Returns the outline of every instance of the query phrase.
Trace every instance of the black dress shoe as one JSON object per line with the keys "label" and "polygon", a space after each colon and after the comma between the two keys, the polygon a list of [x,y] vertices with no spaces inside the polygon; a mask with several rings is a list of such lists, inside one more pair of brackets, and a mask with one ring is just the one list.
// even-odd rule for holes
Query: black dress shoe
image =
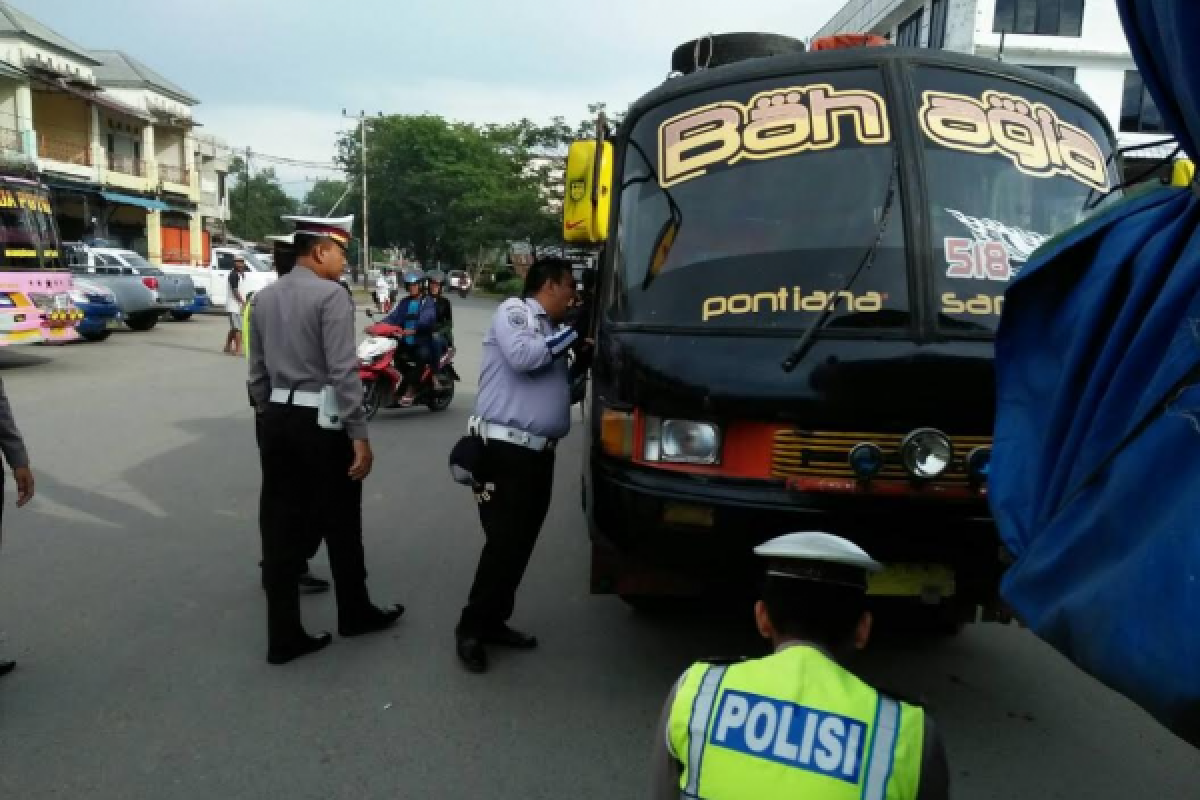
{"label": "black dress shoe", "polygon": [[327,592],[330,588],[330,582],[316,577],[309,573],[305,573],[299,577],[298,582],[299,590],[301,594],[317,594]]}
{"label": "black dress shoe", "polygon": [[16,662],[10,660],[8,661],[0,661],[0,676],[5,676],[12,672],[16,666]]}
{"label": "black dress shoe", "polygon": [[487,644],[518,649],[528,650],[536,648],[538,644],[536,636],[516,630],[504,624],[487,629],[481,638]]}
{"label": "black dress shoe", "polygon": [[486,651],[480,639],[474,636],[456,636],[456,648],[459,659],[468,671],[478,674],[486,672],[488,668],[488,660]]}
{"label": "black dress shoe", "polygon": [[330,645],[332,641],[332,635],[326,632],[315,636],[305,636],[283,646],[270,648],[267,657],[268,663],[274,665],[283,665],[303,656],[317,652]]}
{"label": "black dress shoe", "polygon": [[346,637],[352,637],[382,631],[393,626],[406,610],[401,604],[393,607],[385,610],[372,606],[365,612],[360,613],[345,621],[339,621],[339,635]]}

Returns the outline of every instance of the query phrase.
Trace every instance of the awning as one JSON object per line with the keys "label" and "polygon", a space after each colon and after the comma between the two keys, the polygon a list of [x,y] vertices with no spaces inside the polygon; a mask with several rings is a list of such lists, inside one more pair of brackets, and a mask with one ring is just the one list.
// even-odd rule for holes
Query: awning
{"label": "awning", "polygon": [[0,60],[0,76],[22,81],[26,80],[30,77],[27,72]]}
{"label": "awning", "polygon": [[39,75],[35,73],[31,76],[43,84],[51,86],[56,89],[117,113],[138,119],[144,122],[153,122],[155,118],[146,112],[118,101],[107,96],[102,91],[87,91],[76,87],[68,83],[62,78],[53,79],[47,75]]}
{"label": "awning", "polygon": [[105,191],[99,192],[107,201],[118,204],[139,207],[151,211],[163,211],[171,209],[168,205],[156,199]]}

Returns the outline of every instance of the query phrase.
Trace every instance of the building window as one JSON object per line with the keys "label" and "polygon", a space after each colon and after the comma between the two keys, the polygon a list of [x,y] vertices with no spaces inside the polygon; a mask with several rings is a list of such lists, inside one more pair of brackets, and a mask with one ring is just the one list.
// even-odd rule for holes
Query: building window
{"label": "building window", "polygon": [[921,36],[924,13],[923,6],[900,24],[897,31],[896,45],[903,47],[921,47]]}
{"label": "building window", "polygon": [[1081,37],[1084,6],[1084,0],[996,0],[993,32],[1071,37]]}
{"label": "building window", "polygon": [[1167,132],[1161,115],[1153,99],[1146,88],[1138,70],[1127,70],[1125,74],[1120,125],[1120,131],[1126,133],[1163,133]]}
{"label": "building window", "polygon": [[945,47],[948,0],[933,0],[931,8],[931,14],[929,38],[927,47],[935,49],[941,49]]}
{"label": "building window", "polygon": [[1076,68],[1072,66],[1054,66],[1032,65],[1024,65],[1026,68],[1050,75],[1070,83],[1076,83]]}

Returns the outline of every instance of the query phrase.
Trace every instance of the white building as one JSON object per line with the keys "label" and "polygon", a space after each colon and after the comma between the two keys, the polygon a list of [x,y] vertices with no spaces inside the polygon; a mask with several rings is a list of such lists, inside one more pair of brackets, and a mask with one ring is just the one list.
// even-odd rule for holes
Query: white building
{"label": "white building", "polygon": [[[1106,113],[1122,147],[1160,141],[1170,136],[1138,73],[1120,22],[1115,0],[850,0],[815,36],[819,37],[840,33],[873,33],[887,37],[897,45],[947,49],[991,58],[1044,71],[1077,84]],[[1175,146],[1162,146],[1129,153],[1128,159],[1160,159],[1170,154]]]}

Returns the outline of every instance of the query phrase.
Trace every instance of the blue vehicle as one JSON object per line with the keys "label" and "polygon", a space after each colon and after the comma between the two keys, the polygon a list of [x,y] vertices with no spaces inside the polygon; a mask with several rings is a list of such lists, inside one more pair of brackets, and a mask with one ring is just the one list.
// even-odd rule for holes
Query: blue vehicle
{"label": "blue vehicle", "polygon": [[196,286],[194,297],[190,304],[177,310],[173,310],[169,313],[173,319],[177,321],[184,321],[190,318],[194,313],[204,313],[212,309],[212,305],[211,300],[206,290],[202,287]]}
{"label": "blue vehicle", "polygon": [[76,277],[70,295],[72,302],[85,316],[75,329],[85,340],[93,342],[103,341],[111,335],[113,329],[123,326],[123,316],[114,293],[100,284]]}

